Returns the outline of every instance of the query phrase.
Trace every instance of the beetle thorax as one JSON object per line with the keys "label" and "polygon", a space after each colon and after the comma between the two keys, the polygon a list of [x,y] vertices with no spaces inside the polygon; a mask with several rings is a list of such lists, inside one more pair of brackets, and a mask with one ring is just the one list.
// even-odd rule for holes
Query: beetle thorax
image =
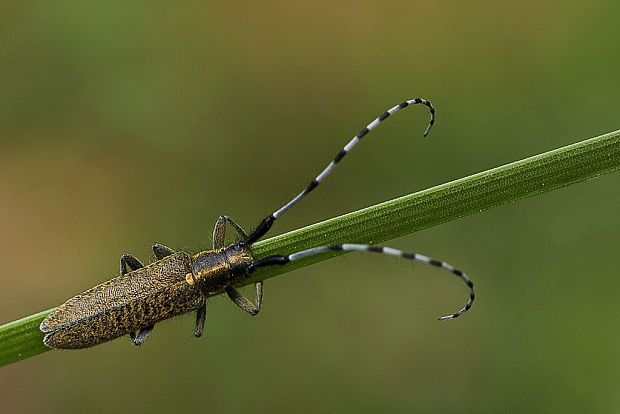
{"label": "beetle thorax", "polygon": [[248,266],[253,263],[253,259],[248,249],[237,245],[233,245],[224,248],[206,251],[201,252],[192,257],[192,275],[187,276],[194,276],[187,282],[191,284],[195,283],[203,294],[215,294],[220,293],[228,286],[245,278],[248,274]]}

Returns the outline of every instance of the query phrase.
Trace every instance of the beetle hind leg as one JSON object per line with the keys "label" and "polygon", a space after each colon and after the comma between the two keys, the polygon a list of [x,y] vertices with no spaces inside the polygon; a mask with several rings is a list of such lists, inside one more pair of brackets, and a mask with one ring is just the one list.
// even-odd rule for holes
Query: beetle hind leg
{"label": "beetle hind leg", "polygon": [[140,330],[137,335],[133,332],[129,333],[132,341],[135,346],[140,346],[146,339],[150,334],[152,331],[154,327],[154,325],[147,327]]}
{"label": "beetle hind leg", "polygon": [[120,270],[121,276],[129,272],[127,271],[132,271],[143,267],[143,265],[137,258],[130,254],[126,253],[121,256],[120,261]]}

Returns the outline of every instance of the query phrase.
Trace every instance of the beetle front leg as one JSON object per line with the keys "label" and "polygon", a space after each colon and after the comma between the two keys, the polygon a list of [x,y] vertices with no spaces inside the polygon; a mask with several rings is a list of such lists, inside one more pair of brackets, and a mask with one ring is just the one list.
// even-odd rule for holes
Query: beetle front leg
{"label": "beetle front leg", "polygon": [[260,312],[262,301],[263,292],[262,281],[255,284],[257,296],[256,299],[256,306],[248,299],[243,296],[238,290],[231,286],[226,287],[226,292],[231,300],[238,306],[245,311],[251,315],[256,316]]}
{"label": "beetle front leg", "polygon": [[226,222],[230,223],[232,227],[236,230],[242,240],[246,239],[248,236],[247,234],[234,220],[227,216],[220,216],[216,222],[214,229],[213,236],[213,249],[217,249],[219,248],[226,247],[225,241],[226,227]]}
{"label": "beetle front leg", "polygon": [[121,276],[126,274],[128,272],[128,268],[132,271],[143,267],[143,265],[137,258],[130,254],[126,253],[121,256],[120,263],[120,270]]}

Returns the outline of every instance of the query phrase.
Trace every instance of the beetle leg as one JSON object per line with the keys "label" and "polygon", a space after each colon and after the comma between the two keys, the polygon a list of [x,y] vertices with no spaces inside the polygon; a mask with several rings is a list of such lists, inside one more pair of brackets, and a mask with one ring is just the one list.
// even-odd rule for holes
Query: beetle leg
{"label": "beetle leg", "polygon": [[234,220],[227,216],[220,216],[216,222],[213,234],[213,249],[217,249],[219,248],[226,247],[225,241],[226,227],[226,222],[230,223],[231,226],[236,230],[242,240],[246,239],[248,236],[247,234]]}
{"label": "beetle leg", "polygon": [[126,253],[121,256],[120,263],[120,271],[121,275],[125,275],[128,271],[128,266],[130,270],[135,270],[143,267],[143,265],[137,258],[130,254]]}
{"label": "beetle leg", "polygon": [[205,323],[206,315],[206,303],[199,308],[198,308],[196,316],[196,322],[195,337],[199,339],[202,335]]}
{"label": "beetle leg", "polygon": [[135,346],[140,346],[146,339],[150,334],[152,331],[154,327],[154,325],[144,328],[142,328],[137,335],[134,332],[130,333],[130,336],[132,341]]}
{"label": "beetle leg", "polygon": [[158,243],[155,243],[152,247],[152,249],[155,255],[158,260],[162,259],[170,255],[174,254],[174,251],[168,247]]}
{"label": "beetle leg", "polygon": [[261,306],[263,293],[262,282],[255,283],[257,296],[256,299],[256,305],[242,295],[238,290],[231,286],[226,287],[226,292],[231,300],[238,306],[245,311],[251,315],[255,316],[259,313]]}

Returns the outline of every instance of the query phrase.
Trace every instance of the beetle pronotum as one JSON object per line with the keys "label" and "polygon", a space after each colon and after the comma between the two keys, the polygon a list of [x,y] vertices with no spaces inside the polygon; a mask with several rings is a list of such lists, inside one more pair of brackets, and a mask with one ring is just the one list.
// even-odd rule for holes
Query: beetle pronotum
{"label": "beetle pronotum", "polygon": [[[381,253],[418,261],[442,268],[461,278],[471,290],[466,306],[455,313],[437,319],[442,320],[457,318],[471,308],[474,298],[474,285],[463,272],[444,262],[414,253],[408,253],[387,247],[356,244],[342,244],[317,247],[297,252],[286,256],[280,255],[271,256],[255,261],[250,252],[251,246],[268,232],[276,220],[318,186],[352,148],[375,127],[400,109],[417,104],[425,105],[430,109],[431,118],[424,135],[428,134],[435,121],[435,110],[429,101],[420,98],[406,101],[389,109],[355,135],[330,163],[303,191],[282,207],[263,219],[257,228],[248,235],[240,226],[227,216],[220,216],[216,222],[213,234],[213,249],[190,255],[182,251],[176,252],[162,244],[155,244],[152,248],[157,260],[145,266],[135,257],[126,253],[120,259],[120,276],[96,286],[66,301],[44,319],[39,327],[45,335],[44,344],[51,348],[74,349],[89,347],[128,334],[136,346],[141,345],[149,335],[157,322],[186,312],[197,311],[195,337],[201,337],[204,326],[206,314],[205,295],[217,294],[225,292],[235,304],[253,316],[259,313],[263,296],[262,282],[256,283],[256,305],[244,297],[233,285],[248,277],[259,267],[274,265],[282,265],[294,260],[332,250],[353,250]],[[234,227],[240,238],[239,242],[225,246],[225,235],[227,223]]]}

